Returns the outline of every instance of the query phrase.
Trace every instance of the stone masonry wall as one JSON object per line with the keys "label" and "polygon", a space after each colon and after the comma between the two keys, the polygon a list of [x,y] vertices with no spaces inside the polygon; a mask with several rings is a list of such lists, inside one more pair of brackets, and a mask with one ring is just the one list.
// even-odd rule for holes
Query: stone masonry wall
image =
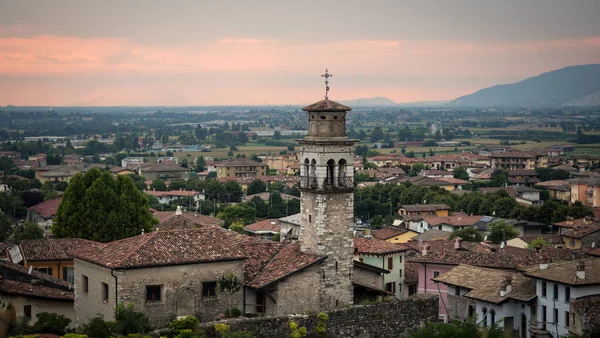
{"label": "stone masonry wall", "polygon": [[[416,295],[399,301],[366,306],[356,306],[328,311],[329,319],[327,323],[327,332],[330,338],[376,338],[405,337],[407,329],[415,329],[430,321],[437,321],[438,315],[438,297],[434,295]],[[289,336],[289,322],[292,320],[300,326],[304,326],[308,331],[307,338],[317,337],[315,330],[317,323],[317,314],[308,315],[269,317],[257,318],[232,321],[228,323],[231,331],[248,331],[257,337],[266,338],[280,338]],[[215,323],[201,324],[201,328],[211,328]]]}

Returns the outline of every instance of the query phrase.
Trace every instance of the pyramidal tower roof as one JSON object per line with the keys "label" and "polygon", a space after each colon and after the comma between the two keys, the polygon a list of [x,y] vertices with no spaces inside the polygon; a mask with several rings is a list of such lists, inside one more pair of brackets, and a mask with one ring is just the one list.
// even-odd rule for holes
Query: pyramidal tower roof
{"label": "pyramidal tower roof", "polygon": [[325,99],[314,103],[309,105],[302,108],[303,111],[310,112],[346,112],[351,110],[351,108],[337,102],[325,98]]}

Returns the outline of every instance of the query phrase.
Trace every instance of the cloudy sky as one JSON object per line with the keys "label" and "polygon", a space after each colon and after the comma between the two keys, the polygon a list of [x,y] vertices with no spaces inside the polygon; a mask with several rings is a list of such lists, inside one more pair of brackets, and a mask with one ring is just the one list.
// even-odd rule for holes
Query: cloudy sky
{"label": "cloudy sky", "polygon": [[321,75],[327,67],[332,74],[330,98],[338,100],[378,96],[386,96],[398,102],[451,99],[490,85],[513,82],[564,66],[600,62],[600,1],[596,0],[388,0],[239,0],[126,0],[0,0],[0,105],[184,105],[303,104],[318,100],[324,95]]}

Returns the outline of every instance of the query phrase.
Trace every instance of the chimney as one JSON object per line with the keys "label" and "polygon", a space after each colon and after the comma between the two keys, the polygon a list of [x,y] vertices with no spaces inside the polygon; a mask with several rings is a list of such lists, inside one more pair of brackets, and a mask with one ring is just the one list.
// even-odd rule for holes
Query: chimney
{"label": "chimney", "polygon": [[42,280],[40,279],[31,279],[30,284],[33,286],[41,286],[42,284]]}
{"label": "chimney", "polygon": [[544,270],[548,268],[548,259],[545,254],[542,254],[540,257],[540,267],[539,265],[540,270]]}
{"label": "chimney", "polygon": [[422,248],[422,256],[426,256],[428,253],[428,249],[429,251],[430,245],[427,243],[426,242]]}
{"label": "chimney", "polygon": [[461,244],[462,238],[458,237],[455,238],[454,249],[456,249],[457,250],[461,248]]}
{"label": "chimney", "polygon": [[576,275],[577,279],[584,280],[585,278],[585,260],[584,260],[581,259],[577,261],[576,270]]}
{"label": "chimney", "polygon": [[505,295],[511,292],[512,290],[512,276],[508,275],[506,276],[505,276],[503,280],[505,287]]}
{"label": "chimney", "polygon": [[182,215],[182,211],[181,206],[177,206],[176,212],[175,215]]}
{"label": "chimney", "polygon": [[592,222],[592,217],[588,216],[585,216],[583,220],[583,223],[587,225],[591,224]]}
{"label": "chimney", "polygon": [[573,217],[569,217],[571,216],[567,217],[567,225],[569,226],[573,225],[573,219],[574,221]]}

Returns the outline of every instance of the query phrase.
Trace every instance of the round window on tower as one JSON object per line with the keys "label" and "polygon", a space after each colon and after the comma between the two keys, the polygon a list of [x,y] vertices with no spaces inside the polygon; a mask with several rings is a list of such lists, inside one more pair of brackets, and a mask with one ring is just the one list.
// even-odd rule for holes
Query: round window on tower
{"label": "round window on tower", "polygon": [[315,119],[315,116],[313,115],[312,114],[311,119]]}
{"label": "round window on tower", "polygon": [[333,119],[336,120],[338,119],[338,116],[334,116]]}
{"label": "round window on tower", "polygon": [[326,116],[322,115],[321,118],[323,120],[327,119],[326,118]]}

